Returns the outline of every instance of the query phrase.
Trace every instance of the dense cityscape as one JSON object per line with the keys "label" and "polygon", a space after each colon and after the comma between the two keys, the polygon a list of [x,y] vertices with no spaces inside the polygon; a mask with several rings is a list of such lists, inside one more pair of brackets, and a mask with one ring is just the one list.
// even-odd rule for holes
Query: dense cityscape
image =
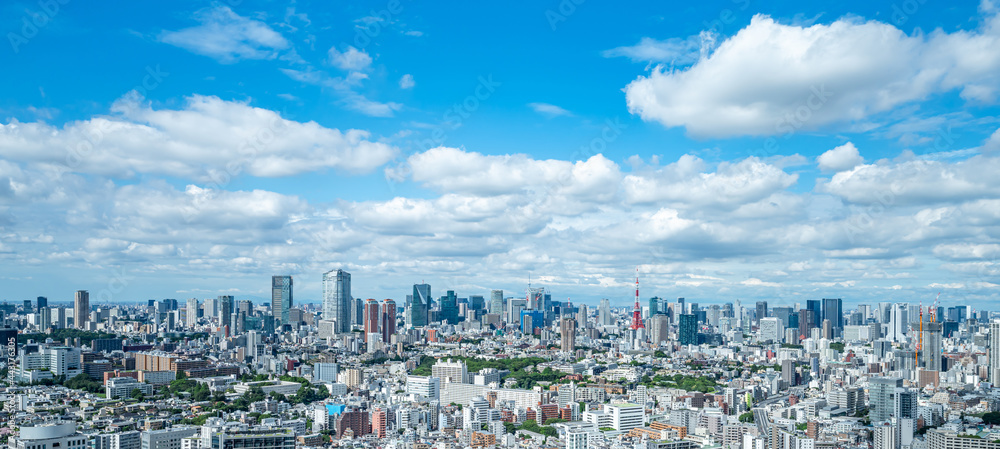
{"label": "dense cityscape", "polygon": [[270,302],[254,303],[224,295],[214,298],[152,299],[140,304],[91,305],[89,291],[76,291],[72,303],[50,303],[46,297],[0,305],[5,343],[2,436],[11,449],[193,449],[333,447],[416,449],[483,448],[811,449],[824,448],[911,449],[997,449],[1000,445],[1000,393],[992,386],[1000,377],[1000,320],[991,321],[991,312],[960,305],[882,303],[846,310],[841,298],[820,298],[801,304],[740,303],[700,304],[693,300],[641,297],[637,276],[634,307],[611,307],[608,298],[595,307],[555,300],[545,286],[528,286],[523,296],[497,290],[461,297],[451,289],[434,298],[431,284],[415,284],[402,301],[354,298],[350,273],[340,269],[323,274],[323,304],[296,304],[292,276],[272,276]]}
{"label": "dense cityscape", "polygon": [[0,449],[1000,449],[1000,0],[948,1],[911,0],[812,2],[777,0],[628,1],[582,0],[434,1],[390,0],[291,0],[133,1],[3,0],[0,8]]}

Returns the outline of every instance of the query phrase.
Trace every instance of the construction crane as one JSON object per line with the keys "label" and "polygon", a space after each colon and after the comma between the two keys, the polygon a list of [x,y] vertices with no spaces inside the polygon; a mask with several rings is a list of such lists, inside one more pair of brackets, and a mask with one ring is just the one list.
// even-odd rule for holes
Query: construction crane
{"label": "construction crane", "polygon": [[930,309],[929,308],[930,316],[930,322],[932,323],[936,322],[939,299],[941,295],[941,292],[939,292],[936,297]]}

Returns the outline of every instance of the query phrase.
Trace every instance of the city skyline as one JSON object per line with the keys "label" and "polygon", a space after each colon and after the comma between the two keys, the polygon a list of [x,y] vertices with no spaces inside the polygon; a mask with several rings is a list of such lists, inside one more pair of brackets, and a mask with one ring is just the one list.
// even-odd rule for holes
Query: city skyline
{"label": "city skyline", "polygon": [[[14,69],[0,74],[5,93],[0,109],[0,301],[47,296],[63,302],[77,289],[90,290],[92,304],[170,297],[271,297],[265,278],[277,274],[297,277],[296,296],[309,302],[323,298],[322,274],[338,267],[357,275],[366,297],[404,299],[411,285],[423,279],[437,290],[485,295],[495,287],[519,293],[529,273],[550,291],[594,305],[603,297],[628,302],[632,271],[638,265],[648,296],[798,301],[839,296],[846,304],[929,300],[942,291],[942,302],[1000,307],[1000,238],[994,231],[1000,206],[998,105],[1000,61],[989,52],[1000,42],[1000,14],[994,2],[918,3],[915,9],[860,3],[829,5],[724,0],[683,7],[647,4],[624,8],[593,1],[562,12],[559,5],[512,1],[499,11],[480,4],[443,7],[403,2],[284,7],[254,0],[233,5],[128,5],[113,13],[65,5],[50,14],[35,5],[10,4],[0,23],[8,38],[0,56]],[[47,23],[30,34],[24,23],[40,13]],[[107,51],[91,55],[66,42]],[[502,35],[513,45],[496,45]]]}

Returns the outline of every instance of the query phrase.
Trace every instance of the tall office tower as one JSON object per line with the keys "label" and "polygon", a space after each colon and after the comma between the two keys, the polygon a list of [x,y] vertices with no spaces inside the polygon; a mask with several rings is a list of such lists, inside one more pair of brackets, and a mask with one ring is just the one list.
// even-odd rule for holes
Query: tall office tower
{"label": "tall office tower", "polygon": [[74,307],[74,327],[78,329],[86,329],[89,318],[90,311],[89,298],[89,292],[85,290],[79,290],[75,292]]}
{"label": "tall office tower", "polygon": [[210,320],[218,315],[218,303],[217,299],[213,298],[206,298],[203,302],[203,309],[204,311],[203,316]]}
{"label": "tall office tower", "polygon": [[990,323],[989,334],[989,356],[988,360],[989,364],[989,380],[994,385],[1000,384],[1000,321],[993,321]]}
{"label": "tall office tower", "polygon": [[887,302],[880,302],[878,309],[878,321],[883,324],[889,324],[891,317],[891,312],[892,304]]}
{"label": "tall office tower", "polygon": [[859,305],[857,310],[861,313],[862,317],[862,323],[866,322],[867,320],[871,315],[871,306],[866,304],[862,304],[860,305]]}
{"label": "tall office tower", "polygon": [[66,328],[66,311],[65,307],[58,307],[55,309],[53,321],[55,321],[55,328]]}
{"label": "tall office tower", "polygon": [[598,324],[601,326],[607,326],[612,324],[612,319],[610,309],[610,304],[609,299],[605,298],[600,299],[600,304],[598,312]]}
{"label": "tall office tower", "polygon": [[396,303],[391,299],[385,299],[382,304],[381,317],[381,329],[383,342],[387,344],[391,343],[391,338],[396,332]]}
{"label": "tall office tower", "polygon": [[584,304],[579,304],[576,319],[579,327],[585,329],[589,326],[587,324],[588,322],[588,306]]}
{"label": "tall office tower", "polygon": [[756,316],[755,320],[758,324],[762,318],[768,317],[768,307],[766,301],[757,301],[756,304]]}
{"label": "tall office tower", "polygon": [[413,289],[413,293],[411,301],[407,306],[406,324],[408,328],[420,327],[428,325],[429,308],[431,303],[431,286],[428,284],[414,284]]}
{"label": "tall office tower", "polygon": [[678,314],[685,314],[687,313],[687,309],[685,307],[685,298],[681,297],[680,296],[677,300],[677,304],[679,305],[679,309]]}
{"label": "tall office tower", "polygon": [[285,275],[279,276],[272,276],[272,296],[271,307],[275,322],[276,328],[289,323],[289,311],[293,306],[293,283],[292,276]]}
{"label": "tall office tower", "polygon": [[783,327],[779,318],[775,317],[766,317],[759,320],[759,333],[761,341],[769,341],[776,344],[783,342]]}
{"label": "tall office tower", "polygon": [[482,311],[486,309],[486,305],[485,298],[481,295],[470,295],[468,298],[468,309],[478,311],[476,312]]}
{"label": "tall office tower", "polygon": [[560,326],[561,336],[561,352],[574,352],[575,347],[577,323],[572,317],[566,317],[561,320]]}
{"label": "tall office tower", "polygon": [[918,391],[905,388],[897,388],[894,393],[893,404],[893,412],[892,417],[897,419],[906,418],[917,419],[918,397]]}
{"label": "tall office tower", "polygon": [[503,290],[492,290],[491,293],[489,307],[489,312],[496,314],[502,314],[504,309]]}
{"label": "tall office tower", "polygon": [[457,324],[459,321],[459,315],[458,310],[457,297],[454,291],[448,289],[445,296],[440,297],[440,319],[443,324],[446,320],[448,324]]}
{"label": "tall office tower", "polygon": [[835,334],[840,334],[844,326],[843,321],[842,298],[823,298],[823,319],[829,319],[834,330]]}
{"label": "tall office tower", "polygon": [[659,309],[660,299],[657,297],[651,297],[648,301],[649,312],[649,316],[651,317],[659,313],[663,313],[665,312]]}
{"label": "tall office tower", "polygon": [[40,308],[48,307],[47,301],[47,297],[39,296],[38,295],[36,303],[37,309],[42,309]]}
{"label": "tall office tower", "polygon": [[773,307],[772,310],[772,315],[775,317],[780,319],[782,327],[782,329],[786,328],[791,327],[791,315],[795,313],[792,307]]}
{"label": "tall office tower", "polygon": [[343,334],[351,332],[351,305],[353,301],[351,294],[351,274],[341,269],[329,271],[323,275],[324,296],[323,305],[323,320],[334,321],[333,333]]}
{"label": "tall office tower", "polygon": [[544,288],[528,288],[528,309],[533,310],[546,310],[546,293]]}
{"label": "tall office tower", "polygon": [[781,368],[781,376],[784,381],[790,386],[796,386],[798,382],[797,381],[796,364],[795,360],[790,359],[786,359],[782,361]]}
{"label": "tall office tower", "polygon": [[960,323],[966,321],[969,316],[969,307],[965,305],[956,306],[958,313],[958,317],[957,321]]}
{"label": "tall office tower", "polygon": [[934,371],[940,372],[942,368],[942,324],[938,322],[931,323],[926,321],[923,326],[924,328],[921,344],[921,357],[924,369]]}
{"label": "tall office tower", "polygon": [[891,308],[891,313],[887,338],[896,343],[904,343],[906,338],[905,334],[908,326],[908,311],[907,304],[893,304]]}
{"label": "tall office tower", "polygon": [[718,305],[712,305],[707,309],[706,316],[706,320],[710,325],[714,326],[718,326],[722,313],[722,308]]}
{"label": "tall office tower", "polygon": [[820,324],[824,318],[823,311],[823,300],[807,300],[805,308],[813,311],[814,315],[814,319],[816,324]]}
{"label": "tall office tower", "polygon": [[363,314],[363,327],[365,336],[372,333],[379,333],[379,325],[381,320],[379,303],[374,299],[368,299],[365,303]]}
{"label": "tall office tower", "polygon": [[690,314],[681,314],[679,317],[679,323],[678,340],[681,345],[698,345],[697,324],[697,319],[696,315]]}
{"label": "tall office tower", "polygon": [[187,303],[185,317],[185,324],[190,328],[194,328],[197,323],[198,302],[197,298],[188,298]]}
{"label": "tall office tower", "polygon": [[810,309],[803,309],[799,311],[798,324],[799,339],[804,339],[810,337],[810,329],[816,327],[816,316],[814,311]]}
{"label": "tall office tower", "polygon": [[363,328],[364,322],[364,310],[365,302],[360,298],[352,298],[350,303],[351,313],[351,324]]}
{"label": "tall office tower", "polygon": [[921,306],[917,304],[908,304],[907,309],[908,310],[909,324],[918,324],[917,328],[919,332],[919,326],[921,310]]}
{"label": "tall office tower", "polygon": [[234,300],[233,296],[227,295],[220,295],[217,299],[219,306],[219,319],[220,327],[229,326],[232,332],[232,319]]}
{"label": "tall office tower", "polygon": [[668,333],[670,324],[670,320],[668,316],[663,314],[653,315],[650,319],[649,334],[650,343],[654,346],[658,346],[660,343],[668,341]]}
{"label": "tall office tower", "polygon": [[871,377],[869,380],[869,396],[870,420],[872,424],[886,422],[891,418],[895,408],[895,395],[896,389],[902,387],[902,379],[890,377]]}
{"label": "tall office tower", "polygon": [[733,317],[735,318],[736,326],[738,327],[742,327],[743,321],[743,308],[739,299],[736,299],[733,308]]}
{"label": "tall office tower", "polygon": [[827,319],[824,319],[822,325],[822,338],[827,339],[833,339],[834,335],[834,331],[833,329],[831,320]]}
{"label": "tall office tower", "polygon": [[39,322],[40,320],[40,326],[42,330],[48,329],[51,325],[52,319],[51,313],[51,309],[47,306],[38,309],[38,313],[40,314]]}

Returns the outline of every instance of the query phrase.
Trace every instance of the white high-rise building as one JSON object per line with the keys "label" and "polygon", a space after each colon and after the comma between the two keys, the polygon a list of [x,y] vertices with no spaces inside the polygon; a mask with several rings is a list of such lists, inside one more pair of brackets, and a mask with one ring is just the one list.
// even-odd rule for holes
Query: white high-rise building
{"label": "white high-rise building", "polygon": [[1000,383],[1000,321],[993,321],[990,323],[989,344],[989,381],[995,386]]}
{"label": "white high-rise building", "polygon": [[76,431],[76,424],[72,422],[57,422],[33,427],[21,427],[16,437],[11,437],[8,444],[11,449],[50,448],[55,447],[65,449],[88,449],[88,437]]}
{"label": "white high-rise building", "polygon": [[180,449],[182,440],[186,438],[198,435],[200,427],[173,427],[167,429],[144,431],[141,435],[141,449]]}
{"label": "white high-rise building", "polygon": [[566,433],[565,441],[566,449],[589,449],[590,437],[590,432],[581,430],[573,430]]}
{"label": "white high-rise building", "polygon": [[314,381],[319,381],[336,382],[338,373],[338,365],[335,363],[317,363],[313,365],[313,377]]}
{"label": "white high-rise building", "polygon": [[605,405],[605,412],[610,415],[611,424],[614,429],[620,431],[627,431],[638,427],[642,427],[644,423],[644,407],[636,404],[615,404],[613,405]]}
{"label": "white high-rise building", "polygon": [[407,376],[406,390],[408,394],[412,394],[420,396],[429,400],[438,399],[440,395],[440,379],[433,376]]}
{"label": "white high-rise building", "polygon": [[464,383],[468,383],[469,379],[467,367],[463,361],[453,361],[449,359],[446,361],[438,360],[432,367],[432,376],[438,378],[443,382]]}
{"label": "white high-rise building", "polygon": [[759,331],[761,340],[766,341],[770,341],[774,343],[781,343],[782,341],[783,326],[780,318],[776,317],[766,317],[759,320]]}
{"label": "white high-rise building", "polygon": [[895,343],[906,343],[906,334],[909,322],[908,317],[908,304],[893,304],[890,310],[890,317],[889,326],[886,338]]}
{"label": "white high-rise building", "polygon": [[198,302],[198,298],[189,298],[187,301],[185,316],[185,323],[187,327],[193,328],[197,322]]}

